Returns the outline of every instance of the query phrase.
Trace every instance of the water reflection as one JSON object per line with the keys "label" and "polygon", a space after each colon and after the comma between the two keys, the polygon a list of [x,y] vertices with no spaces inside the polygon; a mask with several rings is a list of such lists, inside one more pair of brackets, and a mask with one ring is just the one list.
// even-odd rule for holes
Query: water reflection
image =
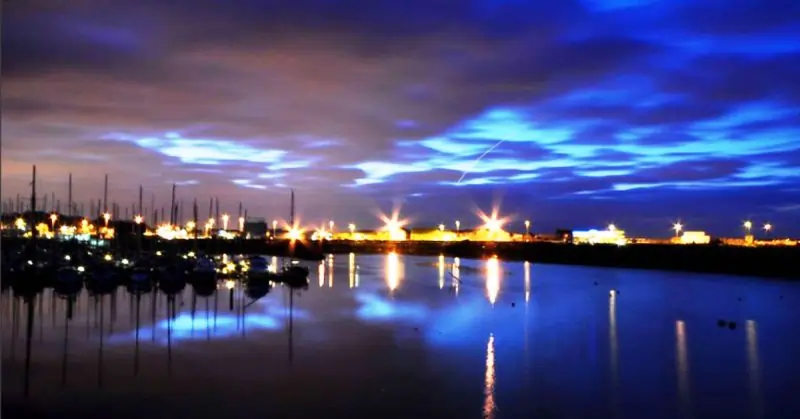
{"label": "water reflection", "polygon": [[764,417],[763,410],[763,402],[761,392],[761,378],[760,363],[758,345],[758,338],[757,323],[752,320],[746,320],[746,327],[747,363],[748,371],[750,396],[753,409],[753,417],[759,419]]}
{"label": "water reflection", "polygon": [[356,271],[355,258],[355,254],[351,252],[348,257],[348,270],[349,288],[353,288],[357,286],[356,281]]}
{"label": "water reflection", "polygon": [[334,255],[330,254],[327,259],[328,263],[328,286],[331,287],[333,286],[334,264]]}
{"label": "water reflection", "polygon": [[319,287],[323,287],[325,282],[325,260],[323,260],[319,262],[318,269],[318,279]]}
{"label": "water reflection", "polygon": [[495,382],[496,378],[495,373],[495,354],[494,335],[490,334],[487,346],[486,361],[484,384],[484,393],[483,418],[490,419],[494,418],[497,407],[495,401]]}
{"label": "water reflection", "polygon": [[617,417],[619,382],[619,364],[618,343],[616,313],[616,293],[612,291],[609,295],[609,362],[611,377],[611,401],[612,416]]}
{"label": "water reflection", "polygon": [[486,261],[486,287],[487,297],[490,303],[494,305],[498,296],[500,288],[500,278],[501,276],[500,263],[497,257],[493,256]]}
{"label": "water reflection", "polygon": [[385,273],[386,279],[386,283],[390,291],[395,291],[399,286],[400,281],[402,273],[402,267],[399,256],[396,252],[391,252],[386,256]]}
{"label": "water reflection", "polygon": [[524,276],[525,298],[525,302],[528,303],[530,299],[530,285],[531,287],[530,280],[531,280],[530,275],[530,263],[531,262],[525,261],[523,266],[524,268]]}
{"label": "water reflection", "polygon": [[444,255],[439,255],[438,260],[438,280],[439,288],[442,289],[444,288],[445,278],[445,260]]}
{"label": "water reflection", "polygon": [[461,280],[460,265],[460,257],[455,257],[453,261],[452,269],[452,273],[453,281],[452,279],[454,290],[456,295],[458,295],[459,289],[459,285]]}
{"label": "water reflection", "polygon": [[685,323],[679,320],[675,324],[675,332],[676,344],[675,348],[676,356],[676,367],[678,378],[678,391],[681,408],[684,417],[691,417],[690,393],[689,376],[689,366],[687,350],[687,343]]}
{"label": "water reflection", "polygon": [[[387,406],[412,409],[386,417],[469,417],[480,409],[484,417],[641,417],[642,399],[653,405],[647,418],[691,417],[693,412],[719,412],[718,417],[769,417],[769,408],[792,412],[794,402],[782,393],[800,372],[790,361],[800,347],[793,334],[772,332],[791,329],[794,321],[774,314],[780,303],[749,308],[752,320],[733,331],[712,326],[719,313],[742,307],[717,295],[727,285],[683,273],[679,281],[670,275],[539,265],[534,273],[530,263],[436,257],[348,254],[348,287],[326,287],[334,264],[325,258],[320,276],[323,288],[301,296],[276,285],[268,294],[257,294],[240,281],[221,281],[211,294],[203,294],[187,283],[185,289],[127,293],[123,288],[99,294],[58,295],[51,290],[20,298],[10,290],[3,293],[3,397],[22,399],[26,387],[32,396],[27,403],[62,409],[66,391],[93,402],[112,392],[158,398],[165,387],[186,389],[191,396],[172,395],[175,405],[192,404],[211,381],[224,401],[208,408],[222,416],[252,388],[277,388],[288,383],[307,391],[309,416],[331,414],[329,399],[354,407],[358,417],[376,417],[374,412]],[[253,404],[253,415],[274,408],[282,417],[295,408],[280,395],[267,394]],[[768,301],[762,282],[727,278],[748,283],[750,298]],[[530,298],[532,273],[537,274],[537,298],[523,308],[501,303]],[[623,296],[591,283],[612,277]],[[786,299],[800,297],[793,285],[770,285],[780,288]],[[731,342],[746,336],[746,351],[729,349]],[[444,412],[424,411],[433,403]],[[698,333],[706,326],[720,333]],[[688,345],[688,330],[693,330],[693,345]],[[626,357],[626,369],[620,366],[620,356]],[[715,362],[698,362],[711,355]],[[31,360],[25,362],[29,341]],[[438,288],[430,282],[438,274]],[[365,412],[373,402],[377,410]],[[504,379],[498,387],[496,373]],[[667,396],[677,388],[678,397]]]}

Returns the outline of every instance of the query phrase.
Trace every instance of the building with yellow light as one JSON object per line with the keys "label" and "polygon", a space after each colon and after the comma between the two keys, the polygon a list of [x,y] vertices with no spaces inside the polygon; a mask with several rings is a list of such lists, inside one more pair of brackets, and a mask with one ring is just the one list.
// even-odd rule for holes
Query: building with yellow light
{"label": "building with yellow light", "polygon": [[600,230],[593,229],[586,231],[573,231],[572,234],[573,243],[578,244],[611,244],[622,245],[627,244],[628,241],[623,230],[615,229]]}
{"label": "building with yellow light", "polygon": [[709,244],[711,241],[711,237],[702,231],[685,231],[681,236],[673,239],[673,242],[679,244]]}

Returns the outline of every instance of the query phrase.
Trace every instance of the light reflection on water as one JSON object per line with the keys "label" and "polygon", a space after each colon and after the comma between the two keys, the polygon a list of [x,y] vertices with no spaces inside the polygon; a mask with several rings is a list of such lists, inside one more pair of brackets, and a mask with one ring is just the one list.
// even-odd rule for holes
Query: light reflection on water
{"label": "light reflection on water", "polygon": [[[799,327],[795,302],[800,300],[800,286],[749,279],[638,271],[555,266],[453,258],[350,254],[347,258],[326,258],[318,265],[318,286],[291,295],[279,285],[259,301],[251,301],[240,283],[222,283],[212,296],[198,296],[190,285],[172,298],[155,291],[135,298],[122,289],[110,296],[95,297],[83,292],[71,301],[48,290],[32,301],[30,399],[23,399],[28,304],[6,292],[2,298],[3,396],[14,404],[37,404],[58,412],[67,394],[98,403],[103,397],[100,386],[131,398],[157,398],[176,387],[187,394],[167,401],[189,411],[198,398],[219,401],[201,409],[209,414],[223,412],[252,389],[263,389],[246,412],[294,412],[294,400],[303,400],[303,410],[312,417],[340,412],[361,417],[615,417],[627,418],[718,417],[777,417],[798,410],[798,402],[787,390],[800,372],[793,355],[800,350],[800,337],[788,332]],[[734,330],[717,327],[717,319],[726,316],[744,326]],[[334,281],[337,269],[342,276],[348,270],[348,286]],[[747,299],[740,302],[731,289],[746,293]],[[536,293],[531,293],[531,277],[536,277]]]}

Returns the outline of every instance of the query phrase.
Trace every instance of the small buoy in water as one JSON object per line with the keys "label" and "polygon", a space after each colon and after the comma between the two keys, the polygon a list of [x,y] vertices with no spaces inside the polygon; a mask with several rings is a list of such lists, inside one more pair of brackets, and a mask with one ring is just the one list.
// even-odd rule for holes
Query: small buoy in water
{"label": "small buoy in water", "polygon": [[513,301],[511,304],[511,307],[515,307],[515,303]]}
{"label": "small buoy in water", "polygon": [[731,322],[728,323],[728,326],[730,330],[734,330],[736,327],[736,322],[731,321]]}
{"label": "small buoy in water", "polygon": [[727,323],[725,320],[721,319],[720,318],[717,322],[718,326],[721,327],[725,327]]}

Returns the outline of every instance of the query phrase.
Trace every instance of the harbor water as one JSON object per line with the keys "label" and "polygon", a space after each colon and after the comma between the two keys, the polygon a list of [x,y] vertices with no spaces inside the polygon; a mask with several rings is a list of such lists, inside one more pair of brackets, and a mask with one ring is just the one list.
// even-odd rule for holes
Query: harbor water
{"label": "harbor water", "polygon": [[213,418],[328,418],[726,418],[787,419],[800,417],[800,291],[800,284],[755,278],[507,262],[496,259],[472,260],[448,258],[350,254],[310,263],[311,283],[307,290],[293,290],[277,285],[265,296],[255,301],[245,293],[241,283],[220,281],[215,293],[198,296],[190,285],[171,298],[158,290],[135,295],[122,288],[107,296],[92,296],[85,290],[73,297],[58,296],[50,288],[31,299],[16,298],[10,289],[2,295],[2,413],[4,417]]}

